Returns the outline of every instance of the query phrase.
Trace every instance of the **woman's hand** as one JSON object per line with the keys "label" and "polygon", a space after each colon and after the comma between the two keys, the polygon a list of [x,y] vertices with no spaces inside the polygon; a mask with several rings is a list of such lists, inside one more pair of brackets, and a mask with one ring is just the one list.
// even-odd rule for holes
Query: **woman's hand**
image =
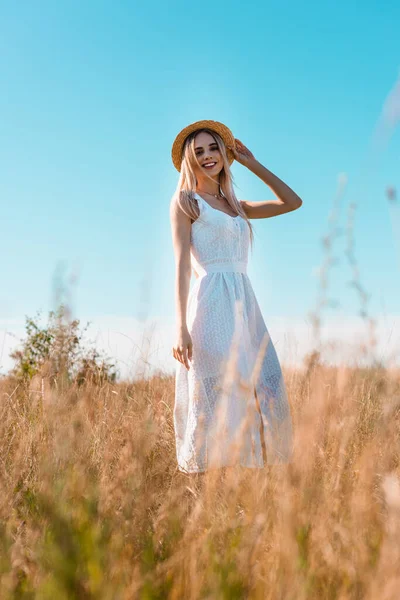
{"label": "woman's hand", "polygon": [[192,340],[187,327],[180,329],[178,336],[177,342],[172,351],[174,358],[186,366],[187,370],[191,369],[190,368],[189,363],[192,359]]}
{"label": "woman's hand", "polygon": [[235,138],[235,145],[234,149],[231,145],[226,145],[233,153],[236,160],[244,166],[248,166],[248,164],[251,159],[255,160],[255,158],[251,151],[242,143],[239,139]]}

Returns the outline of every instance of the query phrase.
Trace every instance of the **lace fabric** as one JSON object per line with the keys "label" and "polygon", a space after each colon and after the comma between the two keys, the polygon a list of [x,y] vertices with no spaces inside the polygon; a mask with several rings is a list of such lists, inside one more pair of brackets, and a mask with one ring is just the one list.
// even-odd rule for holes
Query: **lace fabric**
{"label": "lace fabric", "polygon": [[[189,371],[177,361],[175,381],[174,423],[178,469],[184,472],[201,472],[214,467],[231,466],[235,464],[255,468],[264,466],[263,444],[266,450],[266,459],[268,464],[289,462],[292,451],[292,423],[290,407],[279,361],[246,270],[250,240],[248,225],[241,216],[234,217],[213,208],[196,194],[200,212],[191,229],[191,260],[193,268],[199,276],[189,293],[187,309],[187,322],[193,345],[192,359]],[[253,375],[259,351],[262,357],[258,376]]]}

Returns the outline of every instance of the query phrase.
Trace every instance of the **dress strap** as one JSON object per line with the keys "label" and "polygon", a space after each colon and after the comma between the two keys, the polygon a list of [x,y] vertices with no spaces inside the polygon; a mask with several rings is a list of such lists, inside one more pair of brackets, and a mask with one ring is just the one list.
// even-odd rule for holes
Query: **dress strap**
{"label": "dress strap", "polygon": [[194,197],[197,199],[198,203],[198,204],[203,206],[205,203],[203,199],[199,195],[197,192],[194,192]]}
{"label": "dress strap", "polygon": [[194,196],[197,200],[198,205],[199,209],[199,218],[202,217],[202,216],[207,209],[207,204],[199,194],[196,193],[198,192],[194,192]]}

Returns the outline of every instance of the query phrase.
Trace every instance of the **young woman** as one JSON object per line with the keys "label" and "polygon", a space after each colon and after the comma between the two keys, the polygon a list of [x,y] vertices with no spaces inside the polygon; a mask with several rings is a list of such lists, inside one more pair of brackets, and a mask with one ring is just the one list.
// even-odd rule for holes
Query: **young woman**
{"label": "young woman", "polygon": [[[295,210],[302,205],[302,200],[282,181],[259,162],[247,147],[234,137],[230,129],[220,122],[205,120],[190,124],[177,135],[172,146],[172,160],[180,175],[177,189],[171,200],[170,215],[176,271],[177,340],[172,352],[177,361],[175,384],[174,422],[178,470],[187,473],[200,473],[212,468],[222,468],[237,465],[258,469],[266,464],[284,463],[290,460],[292,449],[292,419],[281,367],[247,273],[248,248],[253,241],[252,219],[268,218]],[[275,194],[278,199],[258,202],[238,200],[235,194],[230,166],[235,159],[264,181]],[[191,270],[197,279],[189,293]]]}

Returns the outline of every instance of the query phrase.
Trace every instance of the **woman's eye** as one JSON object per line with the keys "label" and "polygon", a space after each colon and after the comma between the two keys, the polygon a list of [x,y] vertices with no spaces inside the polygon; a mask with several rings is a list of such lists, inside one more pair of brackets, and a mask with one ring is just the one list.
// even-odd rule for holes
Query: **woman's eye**
{"label": "woman's eye", "polygon": [[[216,147],[210,148],[211,151],[217,151],[218,149],[217,145]],[[202,151],[197,151],[196,154],[196,156],[200,156],[202,153]]]}

